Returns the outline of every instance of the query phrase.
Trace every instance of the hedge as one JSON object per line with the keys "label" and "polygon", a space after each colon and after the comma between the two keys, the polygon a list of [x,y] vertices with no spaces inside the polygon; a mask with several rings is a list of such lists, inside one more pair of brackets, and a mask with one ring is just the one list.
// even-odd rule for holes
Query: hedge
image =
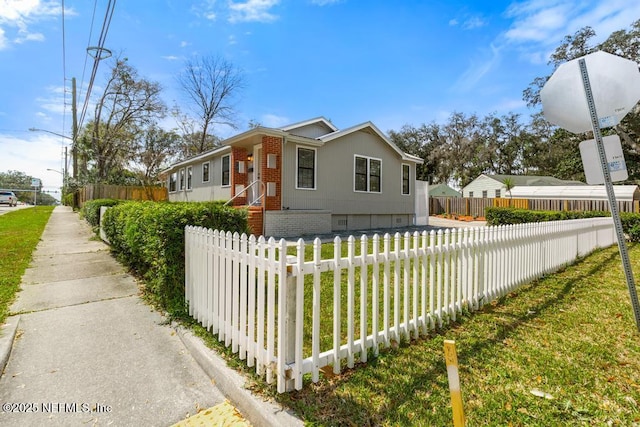
{"label": "hedge", "polygon": [[598,217],[610,216],[610,213],[605,211],[537,211],[505,207],[488,207],[485,211],[485,217],[488,225],[520,224],[522,223],[541,222],[563,220],[580,219]]}
{"label": "hedge", "polygon": [[[540,222],[561,220],[578,219],[611,216],[610,212],[606,211],[536,211],[512,208],[490,207],[486,209],[485,214],[487,225],[497,225],[516,224],[532,222]],[[633,242],[640,242],[640,214],[624,212],[620,214],[623,231],[629,240]]]}
{"label": "hedge", "polygon": [[85,202],[80,212],[81,214],[91,226],[95,227],[99,227],[100,215],[100,209],[102,206],[111,207],[117,205],[123,201],[112,199],[96,199]]}
{"label": "hedge", "polygon": [[144,278],[147,292],[171,315],[175,317],[185,316],[184,283],[185,267],[184,236],[185,226],[189,225],[242,233],[248,233],[247,211],[226,207],[220,202],[126,202],[117,205],[106,211],[103,220],[103,228],[114,252],[120,260],[129,266],[139,275]]}

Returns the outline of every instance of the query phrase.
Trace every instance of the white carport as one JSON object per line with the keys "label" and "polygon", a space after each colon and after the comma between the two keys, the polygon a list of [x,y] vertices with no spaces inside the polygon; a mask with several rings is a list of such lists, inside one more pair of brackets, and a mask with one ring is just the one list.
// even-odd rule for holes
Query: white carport
{"label": "white carport", "polygon": [[[606,190],[604,185],[574,185],[570,186],[517,186],[511,189],[510,196],[515,199],[536,199],[559,200],[607,200]],[[631,201],[640,200],[640,188],[636,185],[613,185],[614,191],[617,201]],[[505,195],[509,198],[509,192]]]}

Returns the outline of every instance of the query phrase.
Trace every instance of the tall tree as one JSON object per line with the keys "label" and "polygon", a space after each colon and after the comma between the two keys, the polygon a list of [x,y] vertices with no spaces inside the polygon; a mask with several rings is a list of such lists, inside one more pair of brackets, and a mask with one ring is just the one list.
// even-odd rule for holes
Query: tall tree
{"label": "tall tree", "polygon": [[437,165],[433,158],[430,154],[433,150],[434,144],[430,136],[430,130],[428,126],[423,124],[418,128],[406,124],[399,131],[389,130],[388,134],[392,142],[403,151],[421,158],[425,161],[423,164],[417,166],[417,179],[428,181],[433,181],[433,179]]}
{"label": "tall tree", "polygon": [[212,148],[216,141],[213,127],[217,125],[226,125],[236,129],[236,119],[235,100],[245,85],[244,74],[230,62],[219,56],[203,56],[187,61],[183,72],[179,75],[178,79],[180,86],[191,102],[190,109],[197,119],[195,121],[198,127],[197,131],[193,130],[189,135],[198,137],[188,142],[196,142],[190,154],[198,154]]}
{"label": "tall tree", "polygon": [[93,118],[85,127],[80,137],[80,144],[88,163],[94,169],[91,173],[96,182],[106,182],[113,179],[112,174],[125,170],[127,164],[136,154],[136,141],[145,127],[164,117],[166,113],[166,106],[160,96],[161,88],[159,84],[139,77],[137,70],[129,64],[127,58],[115,58],[102,94],[97,101]]}
{"label": "tall tree", "polygon": [[137,144],[136,155],[132,163],[132,168],[137,174],[142,185],[150,185],[155,183],[162,168],[168,166],[174,158],[178,151],[178,141],[180,137],[174,131],[165,131],[154,124],[145,129],[137,140]]}

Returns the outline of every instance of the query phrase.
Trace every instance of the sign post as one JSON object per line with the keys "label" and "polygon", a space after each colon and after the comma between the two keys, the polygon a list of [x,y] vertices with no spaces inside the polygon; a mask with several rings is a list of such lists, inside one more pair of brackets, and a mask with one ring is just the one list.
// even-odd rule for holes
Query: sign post
{"label": "sign post", "polygon": [[624,234],[612,183],[610,167],[605,150],[598,117],[592,91],[585,59],[579,59],[579,65],[589,110],[595,141],[601,164],[604,178],[604,182],[609,202],[617,238],[624,271],[634,314],[637,329],[640,331],[640,307],[638,300],[634,278],[628,253]]}
{"label": "sign post", "polygon": [[[561,65],[551,77],[541,92],[544,114],[548,121],[575,133],[593,131],[617,239],[637,329],[640,331],[640,309],[633,275],[612,182],[610,166],[604,146],[601,127],[614,127],[633,108],[640,98],[640,73],[635,62],[603,52],[596,52]],[[581,92],[577,84],[577,73],[586,98],[586,106],[577,94]],[[592,85],[587,65],[588,60],[593,67],[594,81]]]}

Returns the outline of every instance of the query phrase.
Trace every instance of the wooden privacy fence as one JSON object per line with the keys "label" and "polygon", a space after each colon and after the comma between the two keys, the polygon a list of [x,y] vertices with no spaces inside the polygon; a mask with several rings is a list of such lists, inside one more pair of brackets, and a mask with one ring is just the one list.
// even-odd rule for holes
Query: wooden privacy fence
{"label": "wooden privacy fence", "polygon": [[[541,210],[550,211],[609,211],[608,200],[562,200],[540,199],[484,198],[475,198],[429,197],[429,211],[430,215],[448,214],[453,215],[480,217],[485,217],[485,207],[513,207],[521,209]],[[619,212],[640,212],[640,201],[617,201]]]}
{"label": "wooden privacy fence", "polygon": [[92,184],[84,187],[79,190],[79,205],[82,206],[86,201],[105,198],[123,200],[144,200],[163,201],[168,200],[168,192],[166,187],[152,186],[125,186],[101,184]]}
{"label": "wooden privacy fence", "polygon": [[267,383],[277,382],[278,393],[302,388],[304,374],[310,373],[312,381],[318,382],[320,368],[333,364],[333,373],[339,374],[343,365],[353,367],[356,361],[366,362],[368,349],[377,354],[380,346],[389,347],[393,341],[416,338],[456,317],[463,309],[474,310],[532,280],[557,269],[598,248],[612,245],[616,242],[611,217],[549,222],[407,234],[363,236],[357,241],[352,235],[345,242],[336,236],[329,254],[318,239],[307,245],[301,238],[294,247],[288,247],[285,240],[258,238],[188,226],[185,231],[186,268],[185,289],[190,315],[211,331],[261,375],[265,375]]}

